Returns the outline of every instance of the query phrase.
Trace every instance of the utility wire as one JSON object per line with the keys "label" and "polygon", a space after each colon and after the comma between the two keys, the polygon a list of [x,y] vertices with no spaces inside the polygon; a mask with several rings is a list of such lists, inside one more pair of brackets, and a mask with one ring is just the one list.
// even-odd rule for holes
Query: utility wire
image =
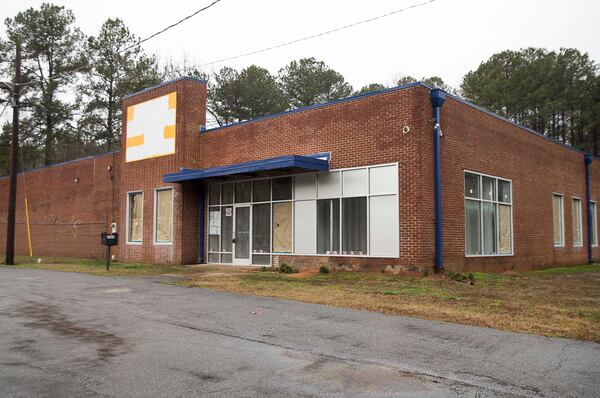
{"label": "utility wire", "polygon": [[0,113],[0,119],[2,116],[6,110],[9,104],[9,101],[7,101],[4,107]]}
{"label": "utility wire", "polygon": [[[148,41],[175,27],[202,12],[212,7],[218,3],[223,0],[214,0],[213,2],[206,6],[197,10],[191,14],[168,26],[163,29],[152,34],[148,36],[143,39],[139,39],[136,43],[124,48],[117,51],[116,54],[119,54],[126,51],[139,46],[143,43]],[[83,65],[83,66],[70,70],[69,74],[76,72],[85,68],[89,67],[89,65]],[[56,80],[61,78],[67,76],[66,74],[59,74],[54,76],[49,80]],[[35,84],[35,82],[27,82],[18,84],[23,85]]]}
{"label": "utility wire", "polygon": [[145,38],[140,40],[136,43],[130,46],[118,51],[117,54],[118,54],[134,47],[138,46],[147,41],[157,36],[178,25],[195,16],[201,12],[206,10],[210,8],[222,0],[214,0],[213,2],[206,6],[185,17],[178,21],[155,33]]}
{"label": "utility wire", "polygon": [[424,6],[434,2],[435,0],[430,0],[412,5],[411,6],[396,10],[377,16],[342,26],[323,32],[307,36],[301,38],[271,46],[245,53],[197,65],[201,67],[228,61],[276,49],[301,42],[320,37],[343,30],[353,27],[371,22],[412,9]]}

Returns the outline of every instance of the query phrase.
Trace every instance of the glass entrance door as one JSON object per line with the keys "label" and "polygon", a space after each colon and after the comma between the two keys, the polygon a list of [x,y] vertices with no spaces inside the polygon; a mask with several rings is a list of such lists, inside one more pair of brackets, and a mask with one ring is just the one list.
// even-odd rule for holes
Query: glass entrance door
{"label": "glass entrance door", "polygon": [[250,205],[240,205],[234,207],[234,229],[233,250],[234,254],[233,263],[243,265],[250,265],[250,238],[251,236]]}

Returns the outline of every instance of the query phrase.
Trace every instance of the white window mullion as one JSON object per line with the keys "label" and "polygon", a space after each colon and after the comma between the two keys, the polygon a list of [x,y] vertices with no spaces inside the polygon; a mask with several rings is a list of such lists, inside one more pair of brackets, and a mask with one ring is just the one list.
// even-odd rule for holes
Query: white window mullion
{"label": "white window mullion", "polygon": [[[466,257],[495,256],[502,256],[513,255],[514,234],[512,204],[512,181],[507,179],[470,171],[464,169],[464,198],[465,222],[465,253]],[[478,215],[478,234],[474,235],[474,226],[471,222],[475,215],[476,210]],[[493,240],[486,242],[486,228],[491,233],[496,233]],[[500,211],[501,207],[505,216],[502,230]],[[484,176],[488,185],[484,197]],[[503,242],[501,234],[503,230],[507,234]],[[503,195],[500,195],[500,181],[502,181]],[[495,223],[494,228],[490,229],[489,221]],[[489,218],[491,210],[493,214],[491,219],[487,221],[486,214]],[[480,242],[472,241],[477,236]],[[492,190],[490,198],[488,187]],[[474,184],[478,185],[475,190]],[[503,244],[504,249],[500,250]],[[510,244],[510,251],[507,249]],[[479,242],[479,247],[475,246]]]}

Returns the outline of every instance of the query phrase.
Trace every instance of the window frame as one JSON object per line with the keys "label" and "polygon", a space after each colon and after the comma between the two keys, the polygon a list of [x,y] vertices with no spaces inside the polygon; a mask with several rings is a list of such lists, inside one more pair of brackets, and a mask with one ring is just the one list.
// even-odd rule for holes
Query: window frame
{"label": "window frame", "polygon": [[[173,245],[174,225],[174,206],[175,192],[174,187],[160,187],[154,189],[153,219],[153,245]],[[169,189],[172,193],[171,200],[171,241],[157,241],[158,213],[158,191],[168,191]]]}
{"label": "window frame", "polygon": [[[575,222],[574,218],[573,220],[574,203],[578,201],[579,203],[579,216],[577,221],[579,225],[579,244],[575,243],[575,232],[573,228],[573,247],[579,248],[583,247],[583,236],[584,238],[583,229],[583,220],[582,216],[583,210],[583,202],[581,198],[577,197],[572,197],[571,204],[571,216],[572,222]],[[574,228],[574,223],[573,226]]]}
{"label": "window frame", "polygon": [[[479,172],[468,169],[463,169],[463,211],[464,215],[463,219],[465,230],[465,235],[464,250],[466,258],[495,257],[509,257],[515,255],[514,238],[514,211],[513,183],[512,179],[497,176]],[[480,206],[480,227],[481,249],[481,254],[467,254],[467,237],[466,214],[466,201],[468,200],[479,202]],[[484,245],[483,210],[481,204],[485,202],[495,204],[496,214],[496,249],[498,252],[494,254],[483,254]],[[501,205],[510,206],[511,248],[511,253],[499,253],[499,246],[500,235],[499,231],[500,225],[498,221],[499,214],[498,207]],[[466,184],[465,173],[475,174],[479,176],[479,198],[472,198],[465,195]],[[482,177],[487,177],[495,180],[494,184],[496,196],[496,200],[483,199],[483,188]],[[510,202],[500,202],[498,195],[498,180],[510,183]]]}
{"label": "window frame", "polygon": [[560,193],[556,192],[552,192],[552,215],[554,218],[554,208],[553,201],[555,196],[561,198],[561,213],[559,218],[561,227],[561,242],[554,241],[554,224],[553,227],[553,246],[556,248],[561,248],[565,247],[566,242],[565,241],[565,224],[564,219],[565,215],[564,204],[564,195]]}
{"label": "window frame", "polygon": [[[292,202],[292,253],[273,252],[273,229],[271,225],[271,253],[262,253],[271,255],[292,256],[331,257],[355,257],[378,258],[400,258],[400,215],[399,192],[400,176],[396,175],[396,183],[393,190],[388,193],[371,193],[370,180],[370,169],[389,166],[395,166],[396,173],[400,171],[399,162],[386,163],[342,168],[329,170],[328,173],[339,172],[339,186],[336,196],[323,198],[319,198],[319,187],[318,183],[320,172],[313,172],[315,176],[315,198],[296,199],[295,179],[296,175],[307,173],[296,173],[279,176],[260,177],[241,180],[235,182],[251,181],[251,197],[250,202],[244,203],[252,206],[256,204],[271,204],[271,223],[273,223],[273,205],[277,203]],[[339,254],[325,254],[315,253],[311,254],[295,253],[295,203],[302,201],[317,201],[323,199],[340,199],[340,209]],[[377,196],[395,196],[398,216],[395,223],[398,234],[398,244],[395,255],[371,255],[370,214],[371,197]],[[342,207],[342,198],[365,197],[367,201],[367,254],[359,255],[341,254],[343,227],[341,217]],[[273,183],[270,184],[271,190],[270,201],[254,201],[253,183],[258,180],[292,177],[292,199],[273,200]],[[367,193],[363,195],[343,195],[343,171],[362,169],[367,170]],[[219,207],[221,211],[225,207],[243,203],[236,203],[234,188],[233,204],[222,204],[222,187],[220,204],[209,205],[207,194],[205,200],[205,208],[208,216],[209,207]],[[208,250],[208,239],[206,239],[205,250],[208,259],[208,254],[230,254],[221,251],[217,252]],[[221,180],[209,184],[221,186],[231,181]],[[315,228],[315,240],[317,235],[318,222]],[[224,263],[220,262],[214,264],[223,264],[230,265],[233,263]]]}
{"label": "window frame", "polygon": [[597,207],[597,202],[593,200],[590,200],[590,207],[588,210],[589,212],[592,207],[595,209],[591,218],[590,216],[592,223],[591,227],[594,232],[594,239],[591,243],[592,248],[593,247],[598,247],[598,228],[597,213],[598,205]]}
{"label": "window frame", "polygon": [[[316,230],[317,244],[316,255],[326,255],[331,256],[342,255],[341,246],[341,237],[342,229],[341,225],[342,221],[341,218],[341,214],[342,198],[326,198],[322,199],[316,199],[317,211],[317,221]],[[329,228],[329,243],[331,248],[330,253],[319,253],[319,222],[318,218],[319,212],[319,202],[322,201],[329,202],[329,220],[328,224]],[[337,220],[339,225],[335,228],[334,222],[334,207],[333,202],[337,200],[338,209],[337,214]],[[337,250],[333,250],[333,245],[334,229],[338,229],[337,230]]]}
{"label": "window frame", "polygon": [[[136,190],[134,191],[130,191],[126,192],[126,235],[125,239],[126,245],[143,245],[144,225],[144,214],[145,196],[143,190]],[[131,219],[130,218],[130,197],[137,194],[141,194],[142,196],[142,239],[139,241],[130,241],[129,236]]]}

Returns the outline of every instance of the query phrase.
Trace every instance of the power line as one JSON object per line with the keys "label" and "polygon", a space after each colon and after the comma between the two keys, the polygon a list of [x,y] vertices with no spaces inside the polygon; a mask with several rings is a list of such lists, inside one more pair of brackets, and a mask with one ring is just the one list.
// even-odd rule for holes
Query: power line
{"label": "power line", "polygon": [[[222,0],[214,0],[213,2],[204,7],[197,10],[191,14],[168,26],[148,36],[143,39],[139,39],[136,43],[117,51],[116,54],[119,54],[133,48],[140,46],[141,44],[150,40],[175,27],[202,12],[212,7]],[[85,68],[89,67],[89,65],[83,65],[69,71],[69,74],[79,71]],[[64,77],[69,76],[65,73],[53,76],[50,80],[55,80]],[[22,85],[26,85],[35,84],[35,82],[27,82],[18,84]]]}
{"label": "power line", "polygon": [[320,37],[343,30],[353,27],[371,22],[412,9],[424,6],[434,2],[435,0],[428,0],[411,6],[396,10],[374,17],[342,26],[323,32],[307,36],[301,38],[271,46],[245,53],[221,59],[198,65],[200,67],[228,61],[276,49],[308,40]]}
{"label": "power line", "polygon": [[206,10],[210,8],[222,0],[214,0],[212,3],[204,7],[185,17],[178,21],[155,33],[143,39],[137,41],[137,43],[118,51],[117,54],[126,51],[131,48],[138,46],[147,41],[157,36],[178,25],[195,16],[201,12]]}
{"label": "power line", "polygon": [[7,101],[4,107],[0,113],[0,118],[1,118],[7,108],[9,104],[9,101]]}

